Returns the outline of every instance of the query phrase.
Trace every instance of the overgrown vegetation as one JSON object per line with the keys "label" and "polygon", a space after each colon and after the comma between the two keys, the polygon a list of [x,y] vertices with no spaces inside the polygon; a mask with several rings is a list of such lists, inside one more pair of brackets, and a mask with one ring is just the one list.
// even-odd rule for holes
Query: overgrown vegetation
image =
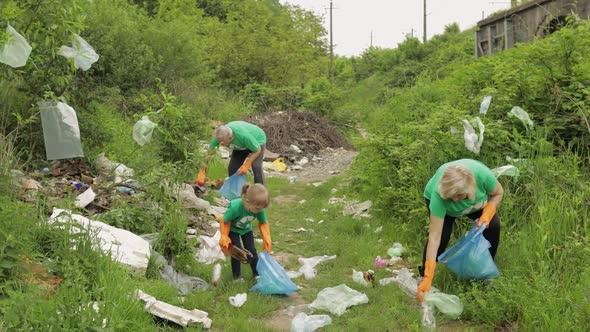
{"label": "overgrown vegetation", "polygon": [[[175,330],[160,320],[155,322],[132,295],[137,287],[171,304],[208,311],[214,320],[214,330],[270,330],[262,321],[273,311],[286,306],[286,299],[249,293],[248,305],[238,310],[227,304],[227,297],[246,291],[249,286],[225,282],[216,290],[191,294],[182,303],[174,288],[160,281],[153,261],[145,277],[134,275],[91,248],[91,234],[69,235],[66,231],[45,224],[52,207],[72,206],[72,202],[42,195],[23,203],[10,170],[38,170],[46,165],[43,138],[37,102],[43,99],[62,100],[76,109],[87,163],[93,166],[100,152],[135,169],[137,180],[145,185],[142,204],[120,199],[108,213],[92,216],[112,225],[140,233],[160,232],[154,248],[177,264],[182,272],[208,279],[212,267],[198,264],[184,235],[189,217],[167,191],[170,183],[191,182],[203,158],[199,140],[209,139],[213,122],[241,119],[255,113],[302,109],[327,117],[350,133],[357,125],[370,131],[368,140],[351,133],[360,152],[349,176],[335,179],[317,188],[275,180],[268,181],[272,196],[293,195],[307,203],[273,204],[269,209],[275,252],[292,255],[285,267],[297,269],[295,256],[338,255],[338,259],[324,264],[316,280],[300,280],[302,297],[309,303],[322,288],[350,282],[351,269],[364,270],[396,240],[409,248],[407,261],[418,265],[428,227],[422,192],[425,184],[439,165],[458,158],[475,158],[494,168],[508,163],[508,156],[520,170],[519,178],[500,178],[506,192],[499,211],[502,222],[502,236],[497,261],[502,274],[493,289],[459,279],[441,265],[433,283],[445,292],[459,295],[466,308],[461,318],[468,329],[581,330],[590,325],[589,177],[590,117],[590,23],[572,17],[565,28],[544,39],[475,61],[473,54],[473,31],[459,31],[457,24],[450,24],[443,33],[424,44],[410,37],[394,49],[369,48],[359,57],[335,59],[335,84],[326,79],[328,61],[325,35],[320,18],[299,8],[281,5],[277,0],[254,1],[180,0],[138,1],[112,0],[4,0],[0,5],[0,31],[9,23],[34,46],[27,66],[15,69],[0,63],[0,263],[0,330],[102,330],[105,323],[108,330]],[[414,301],[394,287],[363,289],[372,301],[338,318],[325,330],[396,330],[419,329],[419,310]],[[482,117],[486,136],[479,155],[466,150],[461,136],[448,129],[476,116],[483,96],[493,97],[488,114]],[[337,207],[326,204],[333,187],[349,197],[375,201],[369,226],[341,215]],[[61,45],[69,45],[73,34],[79,34],[102,56],[88,71],[77,70],[69,61],[55,53]],[[41,264],[64,281],[53,295],[23,279],[23,256]],[[133,124],[145,114],[158,124],[152,143],[138,147],[131,137]],[[527,110],[535,124],[531,131],[506,115],[514,105]],[[216,160],[211,163],[210,177],[223,177],[225,165]],[[291,230],[310,226],[315,233],[299,234]],[[455,233],[455,239],[469,226],[465,221]],[[231,278],[228,263],[222,279]],[[306,217],[326,222],[307,224]],[[372,231],[383,225],[381,235]]]}

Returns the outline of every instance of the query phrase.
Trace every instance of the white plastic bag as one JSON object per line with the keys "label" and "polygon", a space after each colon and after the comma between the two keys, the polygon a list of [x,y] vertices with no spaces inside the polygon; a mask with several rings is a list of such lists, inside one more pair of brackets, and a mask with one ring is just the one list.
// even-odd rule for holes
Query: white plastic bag
{"label": "white plastic bag", "polygon": [[474,129],[470,122],[466,120],[462,120],[464,129],[464,137],[465,147],[469,150],[475,153],[479,154],[481,146],[482,145],[484,136],[483,136],[485,128],[479,117],[476,117],[475,121],[478,127],[479,131],[479,135],[476,134]]}
{"label": "white plastic bag", "polygon": [[133,137],[136,142],[141,146],[145,145],[151,141],[153,130],[157,125],[151,121],[148,116],[143,116],[142,119],[136,122],[133,128]]}
{"label": "white plastic bag", "polygon": [[83,157],[84,155],[81,144],[77,117],[74,109],[65,103],[50,101],[42,101],[38,103],[40,111],[46,151],[47,160],[63,159],[79,157]]}
{"label": "white plastic bag", "polygon": [[229,299],[230,304],[235,307],[241,307],[247,300],[247,294],[245,293],[239,293],[234,296],[230,296]]}
{"label": "white plastic bag", "polygon": [[8,65],[14,68],[21,67],[25,65],[31,52],[32,48],[28,43],[23,36],[18,33],[11,25],[7,25],[6,31],[9,36],[8,41],[4,45],[0,53],[0,62]]}
{"label": "white plastic bag", "polygon": [[491,96],[485,96],[482,101],[481,105],[480,106],[480,114],[484,115],[487,114],[488,109],[491,102],[492,98]]}
{"label": "white plastic bag", "polygon": [[528,131],[533,129],[533,123],[528,114],[528,113],[518,106],[514,106],[508,113],[509,118],[514,117],[515,117],[519,119],[523,124],[524,125],[526,130]]}
{"label": "white plastic bag", "polygon": [[515,177],[519,176],[520,173],[518,168],[513,165],[505,165],[491,170],[492,172],[495,176],[497,178],[502,175]]}
{"label": "white plastic bag", "polygon": [[368,303],[369,299],[366,295],[348,287],[346,284],[342,284],[335,287],[329,287],[324,289],[319,292],[315,300],[310,305],[310,307],[317,309],[327,310],[340,317],[346,310],[350,306],[359,304]]}
{"label": "white plastic bag", "polygon": [[84,71],[88,70],[91,66],[94,63],[99,60],[99,55],[95,51],[83,38],[76,34],[74,34],[74,38],[72,41],[72,47],[65,46],[61,46],[61,47],[57,54],[65,57],[74,59],[74,65],[77,69],[81,69]]}
{"label": "white plastic bag", "polygon": [[460,299],[456,295],[452,295],[438,292],[431,292],[426,295],[425,300],[426,303],[436,306],[439,311],[453,319],[459,317],[463,311],[463,305]]}
{"label": "white plastic bag", "polygon": [[326,315],[308,315],[302,312],[296,315],[291,324],[291,332],[312,332],[318,329],[331,324],[332,321],[330,316]]}
{"label": "white plastic bag", "polygon": [[406,250],[400,243],[396,242],[392,245],[392,247],[387,250],[387,254],[392,257],[400,257]]}

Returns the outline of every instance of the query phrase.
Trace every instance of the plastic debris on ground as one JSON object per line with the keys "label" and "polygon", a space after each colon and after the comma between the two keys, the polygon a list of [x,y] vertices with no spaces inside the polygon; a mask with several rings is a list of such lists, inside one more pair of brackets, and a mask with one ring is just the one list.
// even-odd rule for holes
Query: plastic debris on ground
{"label": "plastic debris on ground", "polygon": [[421,305],[422,311],[422,317],[421,324],[423,329],[429,331],[435,331],[436,329],[436,320],[434,314],[434,307],[430,304],[424,301]]}
{"label": "plastic debris on ground", "polygon": [[330,256],[326,255],[321,256],[316,256],[309,258],[301,258],[303,257],[298,258],[298,262],[302,264],[298,271],[289,271],[288,273],[289,277],[294,278],[298,277],[303,275],[306,280],[314,279],[317,274],[317,270],[314,268],[318,264],[329,260],[334,259],[338,256],[334,255]]}
{"label": "plastic debris on ground", "polygon": [[515,117],[519,119],[522,123],[527,131],[532,130],[533,128],[533,123],[528,114],[528,113],[518,106],[514,106],[508,113],[508,117],[510,118]]}
{"label": "plastic debris on ground", "polygon": [[297,285],[292,282],[282,266],[277,263],[266,251],[263,251],[258,254],[259,259],[256,267],[260,277],[255,285],[249,291],[257,291],[267,295],[272,294],[276,294],[289,295],[299,290]]}
{"label": "plastic debris on ground", "polygon": [[458,296],[443,293],[434,291],[430,291],[425,297],[425,302],[426,302],[436,307],[437,310],[446,315],[450,318],[455,319],[459,317],[463,311],[463,305],[461,301]]}
{"label": "plastic debris on ground", "polygon": [[83,38],[76,34],[75,33],[72,42],[72,47],[63,46],[58,50],[57,54],[65,57],[69,59],[73,58],[75,68],[80,69],[87,71],[91,66],[94,63],[99,60],[99,55],[95,51]]}
{"label": "plastic debris on ground", "polygon": [[198,243],[200,244],[200,248],[196,255],[197,260],[202,263],[209,264],[215,263],[217,260],[224,261],[225,257],[218,242],[221,237],[220,231],[216,231],[213,237],[202,235],[198,237]]}
{"label": "plastic debris on ground", "polygon": [[6,32],[8,36],[8,39],[5,43],[0,51],[0,62],[8,65],[14,68],[25,66],[31,52],[32,48],[23,36],[18,33],[10,24],[7,24]]}
{"label": "plastic debris on ground", "polygon": [[479,131],[479,135],[475,133],[474,129],[470,122],[466,120],[462,120],[464,129],[464,139],[465,147],[470,151],[479,154],[481,147],[483,143],[484,135],[485,128],[480,118],[476,116],[475,123],[477,124]]}
{"label": "plastic debris on ground", "polygon": [[241,307],[247,300],[247,294],[245,293],[239,293],[234,296],[230,296],[229,298],[229,302],[232,306],[237,307]]}
{"label": "plastic debris on ground", "polygon": [[330,325],[332,321],[331,317],[327,315],[308,315],[302,312],[302,313],[297,314],[291,323],[291,332],[311,332],[315,331],[320,328]]}
{"label": "plastic debris on ground", "polygon": [[485,96],[482,101],[480,107],[480,114],[484,114],[483,115],[487,114],[492,98],[492,96]]}
{"label": "plastic debris on ground", "polygon": [[80,208],[84,208],[88,205],[95,199],[96,195],[92,189],[93,188],[89,188],[81,194],[76,197],[75,206]]}
{"label": "plastic debris on ground", "polygon": [[143,116],[141,120],[139,120],[134,124],[133,129],[133,137],[136,142],[141,146],[142,146],[150,142],[152,137],[153,131],[157,125],[150,120],[148,116]]}
{"label": "plastic debris on ground", "polygon": [[93,240],[93,248],[96,250],[100,249],[104,253],[109,254],[114,261],[127,265],[133,270],[143,274],[146,272],[151,251],[149,243],[138,235],[123,229],[117,228],[101,222],[92,220],[80,215],[73,214],[68,210],[54,208],[51,216],[48,221],[50,224],[57,223],[62,227],[62,223],[77,223],[83,227],[70,227],[70,233],[78,233],[87,231],[96,236]]}
{"label": "plastic debris on ground", "polygon": [[163,280],[174,285],[181,295],[184,296],[189,294],[196,290],[205,290],[209,288],[207,282],[202,279],[197,277],[184,274],[184,273],[175,271],[173,267],[169,265],[165,265],[160,271],[160,275]]}
{"label": "plastic debris on ground", "polygon": [[346,309],[351,306],[368,303],[369,299],[366,295],[351,288],[344,284],[338,285],[339,286],[325,288],[319,292],[315,300],[310,305],[312,308],[330,311],[333,314],[340,316],[345,313]]}
{"label": "plastic debris on ground", "polygon": [[355,282],[364,286],[374,286],[375,279],[374,272],[375,271],[369,270],[365,272],[361,271],[357,271],[353,269],[352,278]]}
{"label": "plastic debris on ground", "polygon": [[65,103],[52,101],[40,101],[38,104],[40,111],[47,160],[66,159],[70,158],[83,157],[84,155],[81,142],[77,116],[75,110]]}
{"label": "plastic debris on ground", "polygon": [[403,245],[397,242],[395,242],[392,246],[392,247],[387,250],[387,254],[391,257],[401,257],[402,255],[406,250],[403,246]]}
{"label": "plastic debris on ground", "polygon": [[517,177],[521,174],[518,168],[512,165],[505,165],[491,170],[492,172],[495,176],[497,178],[503,175],[506,176]]}
{"label": "plastic debris on ground", "polygon": [[134,170],[121,163],[117,163],[110,160],[106,157],[104,153],[100,153],[96,158],[95,164],[100,174],[106,177],[113,176],[115,177],[114,182],[122,182],[123,178],[129,178],[134,176]]}
{"label": "plastic debris on ground", "polygon": [[212,321],[208,316],[207,312],[196,309],[189,310],[172,305],[165,302],[159,301],[154,297],[140,290],[136,290],[136,297],[141,301],[145,302],[144,309],[151,314],[166,320],[171,321],[183,327],[192,326],[200,324],[207,329],[211,328]]}

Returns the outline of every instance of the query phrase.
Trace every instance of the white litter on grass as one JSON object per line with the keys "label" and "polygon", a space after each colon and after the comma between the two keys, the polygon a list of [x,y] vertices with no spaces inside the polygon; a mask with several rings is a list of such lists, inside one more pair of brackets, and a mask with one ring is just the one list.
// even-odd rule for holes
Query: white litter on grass
{"label": "white litter on grass", "polygon": [[199,262],[206,264],[212,264],[219,260],[224,261],[225,257],[218,242],[220,241],[221,235],[219,230],[217,230],[213,237],[203,235],[199,236],[198,240],[201,249],[197,252],[196,257]]}
{"label": "white litter on grass", "polygon": [[230,296],[229,299],[230,304],[235,307],[241,307],[247,300],[247,294],[245,293],[239,293],[234,296]]}
{"label": "white litter on grass", "polygon": [[208,329],[211,327],[212,321],[208,316],[207,312],[196,309],[189,310],[172,305],[165,302],[159,301],[154,297],[140,290],[136,290],[135,296],[140,300],[145,302],[144,309],[151,314],[166,320],[171,321],[183,327],[191,326],[199,324],[202,324],[204,328]]}
{"label": "white litter on grass", "polygon": [[330,316],[326,315],[308,315],[302,312],[295,316],[291,324],[291,332],[312,332],[318,329],[331,324],[332,320]]}
{"label": "white litter on grass", "polygon": [[76,223],[83,227],[71,227],[70,232],[74,234],[87,231],[92,235],[97,237],[93,239],[93,249],[100,250],[106,254],[110,254],[111,258],[115,261],[129,266],[133,270],[142,273],[146,272],[151,251],[149,243],[146,240],[135,234],[126,230],[114,227],[99,221],[91,220],[81,215],[73,214],[68,210],[54,208],[53,212],[48,221],[50,224],[59,223],[62,228],[61,223]]}
{"label": "white litter on grass", "polygon": [[330,256],[325,255],[321,256],[316,256],[309,258],[305,258],[301,257],[297,260],[302,264],[298,271],[288,271],[287,273],[290,278],[296,278],[303,275],[305,279],[309,280],[314,278],[317,274],[317,270],[315,268],[319,263],[334,259],[338,256],[334,255]]}
{"label": "white litter on grass", "polygon": [[368,303],[369,301],[367,295],[359,292],[351,288],[344,284],[342,284],[335,287],[329,287],[324,289],[319,292],[315,300],[310,305],[312,308],[330,311],[333,314],[340,316],[345,312],[348,307],[355,305]]}
{"label": "white litter on grass", "polygon": [[92,188],[89,188],[81,194],[76,197],[76,200],[74,204],[75,206],[80,208],[84,208],[88,205],[95,199],[96,195],[97,194],[93,192]]}

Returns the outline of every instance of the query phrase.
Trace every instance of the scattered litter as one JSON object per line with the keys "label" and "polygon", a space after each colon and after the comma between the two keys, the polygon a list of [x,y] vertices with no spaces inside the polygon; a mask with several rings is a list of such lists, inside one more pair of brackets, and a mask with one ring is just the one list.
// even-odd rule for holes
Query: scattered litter
{"label": "scattered litter", "polygon": [[288,149],[288,151],[291,151],[296,153],[300,153],[302,152],[300,148],[297,145],[291,144]]}
{"label": "scattered litter", "polygon": [[82,231],[87,231],[96,236],[93,242],[94,250],[99,249],[105,253],[109,254],[114,261],[127,265],[133,270],[141,273],[145,273],[151,252],[149,243],[138,235],[123,229],[117,228],[101,222],[92,220],[80,215],[73,214],[68,210],[54,208],[51,216],[48,221],[51,224],[58,222],[62,228],[61,223],[77,223],[83,227],[70,227],[70,233],[78,233]]}
{"label": "scattered litter", "polygon": [[289,176],[288,179],[289,182],[292,183],[296,182],[298,178],[297,176]]}
{"label": "scattered litter", "polygon": [[38,104],[40,111],[47,160],[66,159],[70,158],[83,157],[84,155],[81,143],[77,117],[74,109],[68,105],[62,102],[50,101],[40,101]]}
{"label": "scattered litter", "polygon": [[400,243],[396,242],[392,245],[392,247],[387,250],[387,254],[392,257],[400,257],[406,250]]}
{"label": "scattered litter", "polygon": [[317,274],[317,270],[315,270],[315,266],[322,262],[337,258],[336,254],[331,256],[324,255],[322,256],[317,256],[309,258],[299,258],[298,261],[302,264],[298,271],[294,272],[290,270],[289,274],[291,278],[295,278],[304,275],[304,278],[308,280],[314,278]]}
{"label": "scattered litter", "polygon": [[382,268],[386,267],[389,263],[389,261],[385,259],[382,259],[381,256],[378,256],[375,258],[374,265],[377,268]]}
{"label": "scattered litter", "polygon": [[102,175],[106,177],[111,176],[114,172],[115,178],[115,182],[121,182],[123,178],[128,178],[134,176],[134,170],[121,163],[113,162],[107,158],[106,158],[104,152],[99,154],[96,158],[96,166],[98,170]]}
{"label": "scattered litter", "polygon": [[287,170],[287,166],[285,163],[283,158],[277,158],[271,163],[274,169],[279,172],[283,172]]}
{"label": "scattered litter", "polygon": [[380,233],[382,231],[383,227],[384,226],[380,226],[376,228],[374,232],[376,233]]}
{"label": "scattered litter", "polygon": [[8,65],[14,68],[25,66],[31,52],[32,48],[28,43],[25,38],[21,35],[9,24],[7,24],[6,32],[8,36],[8,39],[5,43],[0,53],[0,62]]}
{"label": "scattered litter", "polygon": [[315,187],[318,187],[322,185],[324,183],[322,182],[316,182],[314,183],[311,184]]}
{"label": "scattered litter", "polygon": [[200,250],[197,252],[196,257],[199,262],[206,264],[210,264],[214,263],[218,260],[224,261],[225,257],[218,242],[221,237],[220,231],[216,231],[213,237],[203,235],[199,236],[198,241],[200,245]]}
{"label": "scattered litter", "polygon": [[301,200],[297,203],[302,204],[306,203],[306,201],[304,198],[303,200]]}
{"label": "scattered litter", "polygon": [[435,331],[436,329],[436,320],[434,314],[434,309],[432,305],[424,301],[421,305],[422,311],[422,319],[421,324],[423,329],[427,331]]}
{"label": "scattered litter", "polygon": [[133,129],[133,137],[136,142],[141,146],[145,145],[151,141],[152,135],[154,129],[157,125],[151,121],[148,116],[143,116],[141,120],[139,120],[134,124]]}
{"label": "scattered litter", "polygon": [[314,219],[312,218],[305,218],[304,220],[308,222],[314,222]]}
{"label": "scattered litter", "polygon": [[171,321],[183,327],[186,327],[190,325],[202,324],[204,328],[210,329],[212,321],[208,316],[208,313],[197,309],[189,310],[172,305],[165,302],[159,301],[154,297],[140,290],[136,290],[136,297],[145,303],[144,309],[151,314],[166,320]]}
{"label": "scattered litter", "polygon": [[296,165],[303,166],[309,163],[309,159],[306,157],[301,158],[298,162],[297,160],[295,163]]}
{"label": "scattered litter", "polygon": [[72,47],[65,46],[61,46],[60,50],[56,53],[69,59],[73,58],[75,68],[80,69],[87,71],[91,66],[94,63],[99,60],[99,55],[95,51],[83,38],[76,34],[74,34],[74,38],[72,41]]}
{"label": "scattered litter", "polygon": [[475,121],[478,127],[479,131],[479,135],[476,134],[474,129],[470,123],[470,122],[464,119],[463,121],[464,133],[464,137],[465,147],[470,151],[479,154],[483,141],[485,128],[479,117],[476,117]]}
{"label": "scattered litter", "polygon": [[366,295],[351,288],[344,284],[342,284],[335,287],[331,287],[325,288],[319,292],[315,300],[310,305],[312,308],[330,311],[333,314],[340,316],[345,312],[348,307],[355,305],[368,303],[369,299]]}
{"label": "scattered litter", "polygon": [[234,296],[230,296],[229,299],[230,304],[235,307],[241,307],[247,300],[247,294],[245,293],[239,293]]}
{"label": "scattered litter", "polygon": [[482,101],[480,107],[480,114],[485,115],[486,115],[490,105],[492,98],[492,96],[485,96]]}
{"label": "scattered litter", "polygon": [[508,113],[508,117],[510,118],[515,117],[519,119],[523,124],[526,130],[528,131],[533,129],[533,123],[528,114],[528,113],[518,106],[514,106]]}
{"label": "scattered litter", "polygon": [[301,227],[299,228],[292,231],[296,232],[294,233],[307,232],[307,231],[305,228]]}
{"label": "scattered litter", "polygon": [[439,292],[432,292],[427,293],[425,297],[425,302],[435,306],[439,311],[448,316],[452,319],[455,319],[459,317],[463,311],[463,305],[460,300],[458,296],[454,295],[447,294]]}
{"label": "scattered litter", "polygon": [[[217,263],[214,266],[212,273],[212,283],[216,288],[218,284],[221,276],[221,264]],[[230,301],[231,303],[231,299],[230,297]]]}
{"label": "scattered litter", "polygon": [[370,216],[364,212],[366,212],[370,209],[372,205],[372,200],[368,200],[361,203],[349,205],[343,211],[343,215],[353,215],[354,218],[363,217],[367,217]]}
{"label": "scattered litter", "polygon": [[375,278],[374,271],[370,270],[369,270],[365,272],[361,271],[357,271],[353,269],[352,278],[355,282],[364,286],[374,286]]}
{"label": "scattered litter", "polygon": [[326,315],[308,315],[302,312],[295,316],[291,324],[291,332],[312,332],[318,329],[331,324],[332,320],[330,316]]}
{"label": "scattered litter", "polygon": [[196,195],[192,186],[185,183],[183,183],[173,189],[175,193],[178,192],[177,199],[182,202],[182,207],[188,209],[194,208],[200,210],[209,211],[211,204],[207,201],[196,196]]}
{"label": "scattered litter", "polygon": [[502,175],[514,177],[518,177],[520,173],[519,169],[516,167],[512,165],[505,165],[491,170],[492,172],[495,176],[497,178]]}
{"label": "scattered litter", "polygon": [[174,285],[181,295],[184,296],[189,294],[196,290],[204,290],[208,289],[207,282],[200,278],[194,276],[190,276],[183,273],[175,271],[173,267],[169,265],[165,265],[160,271],[160,275],[163,280]]}
{"label": "scattered litter", "polygon": [[80,208],[84,208],[89,204],[96,198],[96,193],[91,189],[93,188],[89,188],[81,194],[76,197],[75,206]]}

